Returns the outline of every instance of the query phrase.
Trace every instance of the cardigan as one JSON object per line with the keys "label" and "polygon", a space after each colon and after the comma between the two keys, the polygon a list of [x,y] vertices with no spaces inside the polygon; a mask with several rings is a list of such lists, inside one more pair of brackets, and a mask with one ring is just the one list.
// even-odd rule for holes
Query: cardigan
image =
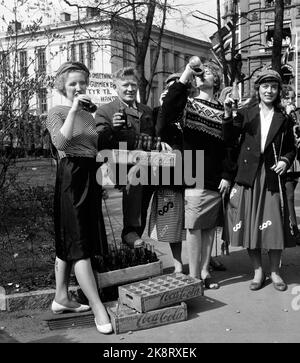
{"label": "cardigan", "polygon": [[273,192],[279,192],[278,174],[270,169],[275,163],[274,145],[278,160],[285,161],[288,167],[292,164],[296,154],[291,119],[279,109],[274,109],[274,113],[266,141],[264,152],[261,154],[261,144],[260,111],[258,105],[252,105],[238,111],[237,116],[224,119],[223,128],[223,136],[227,145],[235,146],[239,145],[240,150],[239,155],[236,161],[237,167],[237,173],[235,179],[236,182],[247,187],[253,187],[257,172],[262,163],[265,165],[267,189]]}

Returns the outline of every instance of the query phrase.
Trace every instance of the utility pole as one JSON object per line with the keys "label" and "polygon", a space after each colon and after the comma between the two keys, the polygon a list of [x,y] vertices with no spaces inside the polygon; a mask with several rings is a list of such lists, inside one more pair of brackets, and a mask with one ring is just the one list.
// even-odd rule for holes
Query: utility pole
{"label": "utility pole", "polygon": [[281,60],[283,32],[283,28],[284,8],[284,0],[275,0],[275,18],[273,42],[272,57],[272,68],[278,72],[281,73]]}
{"label": "utility pole", "polygon": [[232,25],[233,23],[232,30],[232,37],[231,56],[231,84],[236,80],[237,74],[237,69],[236,54],[237,56],[236,47],[236,33],[239,15],[238,10],[238,0],[233,0],[232,15]]}
{"label": "utility pole", "polygon": [[224,80],[225,86],[228,86],[229,85],[228,74],[228,70],[227,61],[225,55],[224,42],[222,38],[221,30],[222,26],[221,21],[221,17],[220,0],[217,0],[217,20],[218,34],[220,46],[220,52],[221,60],[223,67]]}

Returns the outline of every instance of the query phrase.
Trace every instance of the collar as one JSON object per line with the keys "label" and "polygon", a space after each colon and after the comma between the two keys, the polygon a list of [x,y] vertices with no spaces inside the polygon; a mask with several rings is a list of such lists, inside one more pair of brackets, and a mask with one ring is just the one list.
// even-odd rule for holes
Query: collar
{"label": "collar", "polygon": [[130,106],[125,102],[121,99],[119,98],[120,103],[122,103],[125,107],[126,108],[132,108],[137,110],[138,109],[137,104],[137,103],[135,100],[134,103],[133,102],[132,106]]}

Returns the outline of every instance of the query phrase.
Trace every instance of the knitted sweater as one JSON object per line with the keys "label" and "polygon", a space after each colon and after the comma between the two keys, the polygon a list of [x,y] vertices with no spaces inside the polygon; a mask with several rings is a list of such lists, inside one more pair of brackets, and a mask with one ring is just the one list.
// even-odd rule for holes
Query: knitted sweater
{"label": "knitted sweater", "polygon": [[159,122],[161,122],[160,129],[164,129],[171,123],[181,122],[183,133],[183,150],[193,150],[193,174],[195,174],[196,166],[196,150],[204,150],[204,188],[217,191],[221,180],[222,179],[232,180],[234,176],[235,170],[234,156],[233,155],[234,151],[231,147],[226,147],[222,137],[222,121],[223,109],[221,105],[198,99],[188,99],[187,94],[187,86],[179,82],[175,82],[170,88],[164,100],[162,107],[162,114]]}

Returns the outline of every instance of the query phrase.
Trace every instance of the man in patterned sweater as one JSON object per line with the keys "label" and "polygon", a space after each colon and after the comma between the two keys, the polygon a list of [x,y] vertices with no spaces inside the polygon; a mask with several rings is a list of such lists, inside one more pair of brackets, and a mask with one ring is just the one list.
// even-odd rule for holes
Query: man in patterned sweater
{"label": "man in patterned sweater", "polygon": [[[114,75],[114,85],[119,98],[98,108],[96,116],[96,125],[99,137],[98,142],[98,146],[99,150],[116,148],[118,150],[120,142],[127,142],[127,148],[132,151],[135,146],[136,135],[145,135],[154,136],[154,130],[152,110],[147,106],[137,102],[138,78],[135,68],[127,67],[117,71]],[[123,215],[123,223],[122,238],[124,242],[133,247],[136,247],[143,244],[141,237],[145,226],[148,206],[152,193],[152,188],[149,186],[135,185],[129,185],[123,188],[123,199],[122,203]]]}

